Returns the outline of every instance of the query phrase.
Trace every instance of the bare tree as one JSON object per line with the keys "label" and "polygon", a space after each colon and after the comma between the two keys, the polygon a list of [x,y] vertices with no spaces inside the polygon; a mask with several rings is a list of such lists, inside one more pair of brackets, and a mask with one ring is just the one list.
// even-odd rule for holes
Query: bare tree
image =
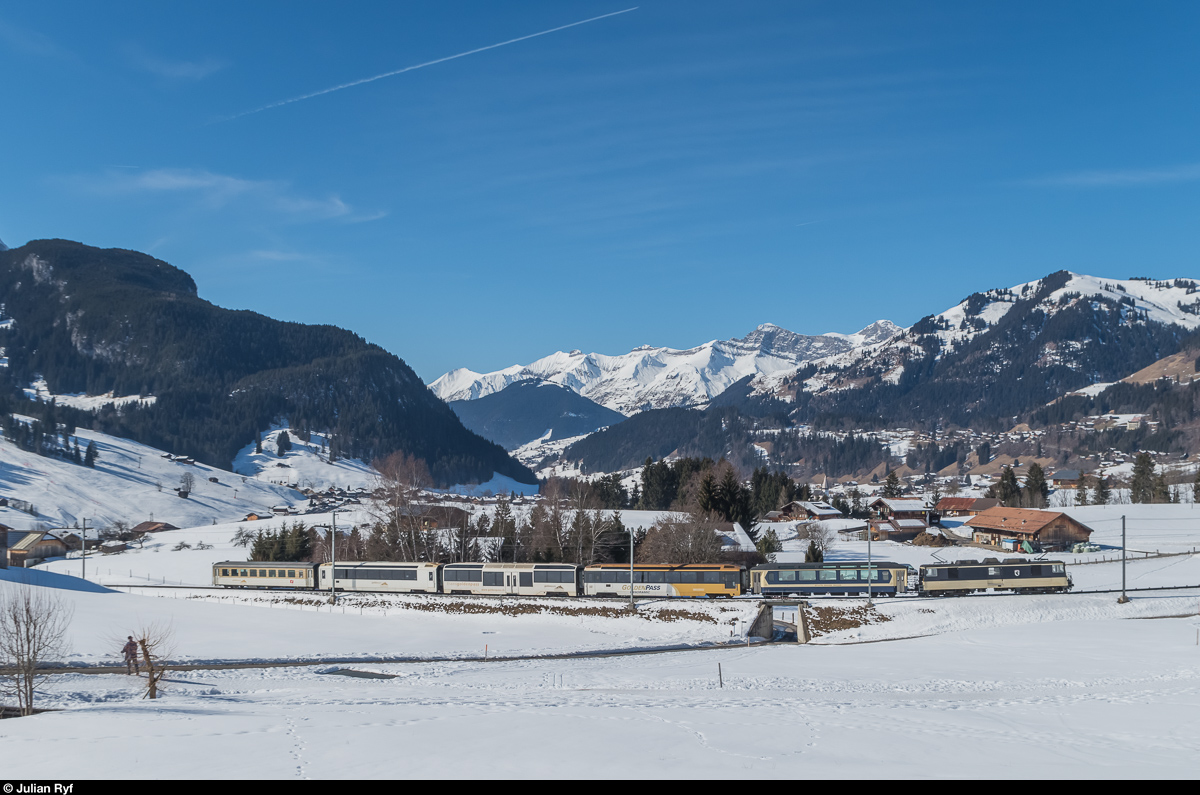
{"label": "bare tree", "polygon": [[819,521],[810,521],[797,525],[797,539],[808,540],[823,554],[829,550],[836,537],[836,531]]}
{"label": "bare tree", "polygon": [[194,491],[195,483],[195,478],[192,472],[184,472],[180,478],[180,489],[181,491],[190,493]]}
{"label": "bare tree", "polygon": [[656,522],[646,533],[636,552],[636,558],[645,563],[659,563],[682,564],[719,562],[721,554],[721,541],[716,531],[716,526],[711,520],[688,513],[676,513]]}
{"label": "bare tree", "polygon": [[377,531],[372,534],[386,546],[386,560],[408,560],[437,559],[437,534],[425,532],[425,507],[418,503],[421,490],[429,486],[431,479],[425,462],[402,452],[396,452],[383,459],[374,460],[372,466],[380,473],[376,499],[372,510]]}
{"label": "bare tree", "polygon": [[140,627],[132,634],[147,672],[146,693],[144,698],[157,699],[159,683],[167,671],[167,658],[174,653],[174,630],[170,624],[155,623]]}
{"label": "bare tree", "polygon": [[41,668],[42,663],[65,655],[68,648],[66,635],[74,609],[59,595],[47,589],[23,584],[5,584],[0,592],[0,664],[3,668],[3,691],[15,693],[21,715],[32,715],[35,692],[48,676]]}

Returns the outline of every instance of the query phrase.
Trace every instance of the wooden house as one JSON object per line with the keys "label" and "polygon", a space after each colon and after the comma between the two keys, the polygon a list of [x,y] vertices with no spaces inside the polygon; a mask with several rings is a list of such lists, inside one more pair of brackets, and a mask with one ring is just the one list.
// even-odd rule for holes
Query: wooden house
{"label": "wooden house", "polygon": [[882,539],[900,541],[907,541],[928,530],[931,510],[925,500],[878,497],[867,506],[872,513],[871,530]]}
{"label": "wooden house", "polygon": [[818,520],[843,518],[843,513],[826,502],[818,501],[793,501],[782,507],[778,512],[788,520]]}
{"label": "wooden house", "polygon": [[21,533],[21,538],[14,544],[10,543],[8,550],[8,562],[11,567],[25,567],[33,565],[47,558],[66,556],[67,546],[65,542],[48,531]]}
{"label": "wooden house", "polygon": [[1075,543],[1088,541],[1093,530],[1064,513],[1044,510],[996,507],[970,518],[965,525],[971,528],[973,540],[977,543],[1002,547],[1006,541],[1019,543],[1028,542],[1032,548],[1050,551],[1067,549]]}
{"label": "wooden house", "polygon": [[1000,505],[1000,500],[993,498],[943,497],[937,504],[934,511],[943,517],[950,517],[973,516]]}

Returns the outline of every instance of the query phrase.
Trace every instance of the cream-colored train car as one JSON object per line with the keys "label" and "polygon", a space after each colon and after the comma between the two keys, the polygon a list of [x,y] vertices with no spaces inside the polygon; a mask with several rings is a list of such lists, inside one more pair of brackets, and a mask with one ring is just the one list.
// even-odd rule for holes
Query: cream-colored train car
{"label": "cream-colored train car", "polygon": [[340,562],[336,564],[327,563],[319,565],[319,589],[326,591],[334,589],[339,592],[438,593],[440,586],[440,564],[430,563],[396,562]]}
{"label": "cream-colored train car", "polygon": [[451,594],[554,596],[576,596],[580,594],[580,567],[565,563],[456,563],[443,565],[443,593]]}
{"label": "cream-colored train car", "polygon": [[294,562],[221,562],[213,565],[213,584],[217,586],[260,589],[285,589],[308,590],[316,587],[315,572],[316,565],[312,563]]}

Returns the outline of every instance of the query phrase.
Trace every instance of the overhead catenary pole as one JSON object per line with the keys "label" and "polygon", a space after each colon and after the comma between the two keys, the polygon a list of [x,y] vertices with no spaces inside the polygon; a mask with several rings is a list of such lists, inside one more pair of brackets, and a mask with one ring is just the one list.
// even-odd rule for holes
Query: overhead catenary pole
{"label": "overhead catenary pole", "polygon": [[868,607],[872,606],[872,581],[873,571],[872,567],[871,538],[871,528],[870,523],[868,520],[867,535],[868,558],[867,577],[867,594],[868,598],[867,605]]}
{"label": "overhead catenary pole", "polygon": [[331,513],[332,521],[332,527],[330,537],[331,563],[330,575],[331,587],[331,602],[336,605],[336,509]]}
{"label": "overhead catenary pole", "polygon": [[630,534],[630,608],[635,610],[634,597],[634,533],[632,525],[629,530]]}
{"label": "overhead catenary pole", "polygon": [[1126,593],[1126,518],[1123,514],[1121,518],[1122,524],[1122,591],[1121,596],[1118,600],[1118,604],[1126,604],[1129,600]]}
{"label": "overhead catenary pole", "polygon": [[86,518],[82,519],[81,539],[82,565],[82,578],[86,580]]}

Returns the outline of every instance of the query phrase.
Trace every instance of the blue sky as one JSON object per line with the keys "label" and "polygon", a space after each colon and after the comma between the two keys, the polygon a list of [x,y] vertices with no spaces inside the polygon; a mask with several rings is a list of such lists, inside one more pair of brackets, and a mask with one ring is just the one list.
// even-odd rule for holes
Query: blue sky
{"label": "blue sky", "polygon": [[1062,268],[1108,276],[1200,277],[1200,3],[640,2],[637,10],[255,113],[247,110],[631,7],[624,2],[438,2],[340,3],[8,3],[0,7],[0,238],[11,246],[46,236],[147,251],[192,273],[205,299],[290,320],[345,326],[403,357],[428,381],[459,365],[486,371],[571,348],[619,354],[641,344],[684,347],[744,333],[768,320],[799,332],[854,331],[883,316],[905,326],[978,290],[1030,280]]}

